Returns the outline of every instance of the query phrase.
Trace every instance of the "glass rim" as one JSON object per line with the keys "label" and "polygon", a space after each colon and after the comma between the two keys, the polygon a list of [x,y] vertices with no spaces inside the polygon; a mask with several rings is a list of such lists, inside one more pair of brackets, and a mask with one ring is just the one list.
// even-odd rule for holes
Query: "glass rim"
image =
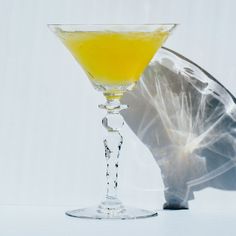
{"label": "glass rim", "polygon": [[58,31],[56,29],[60,29],[67,32],[82,31],[112,31],[116,32],[121,31],[128,32],[135,31],[140,32],[145,31],[149,32],[153,31],[157,28],[159,28],[165,31],[167,31],[172,32],[174,28],[175,29],[178,24],[176,23],[162,23],[164,24],[158,23],[153,23],[133,24],[83,24],[61,24],[57,23],[59,24],[47,24],[47,26],[54,32]]}
{"label": "glass rim", "polygon": [[100,23],[77,23],[79,24],[75,23],[49,23],[46,25],[51,26],[163,26],[161,25],[168,26],[176,26],[181,24],[177,23],[139,23],[132,24],[126,23],[128,24],[124,23],[104,23],[106,24]]}

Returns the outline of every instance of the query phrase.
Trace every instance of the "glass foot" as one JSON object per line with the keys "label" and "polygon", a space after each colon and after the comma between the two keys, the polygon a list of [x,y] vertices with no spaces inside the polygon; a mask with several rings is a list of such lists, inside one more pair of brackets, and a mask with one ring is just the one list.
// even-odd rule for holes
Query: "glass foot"
{"label": "glass foot", "polygon": [[119,209],[119,211],[107,209],[106,211],[100,209],[102,208],[98,207],[88,207],[90,208],[86,208],[74,210],[66,212],[66,215],[73,217],[89,219],[123,219],[121,220],[128,219],[137,219],[142,218],[153,217],[158,215],[157,212],[153,211],[136,208],[130,207],[123,207],[123,209]]}

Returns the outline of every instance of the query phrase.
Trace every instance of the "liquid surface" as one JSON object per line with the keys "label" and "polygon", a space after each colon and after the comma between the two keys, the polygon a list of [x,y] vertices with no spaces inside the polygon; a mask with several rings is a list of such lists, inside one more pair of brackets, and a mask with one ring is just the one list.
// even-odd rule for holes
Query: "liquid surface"
{"label": "liquid surface", "polygon": [[162,45],[165,40],[168,36],[169,32],[160,31],[146,32],[115,32],[111,31],[95,32],[88,32],[83,31],[69,32],[61,31],[57,33],[66,46],[88,74],[90,79],[99,84],[113,86],[125,86],[136,82],[156,52]]}

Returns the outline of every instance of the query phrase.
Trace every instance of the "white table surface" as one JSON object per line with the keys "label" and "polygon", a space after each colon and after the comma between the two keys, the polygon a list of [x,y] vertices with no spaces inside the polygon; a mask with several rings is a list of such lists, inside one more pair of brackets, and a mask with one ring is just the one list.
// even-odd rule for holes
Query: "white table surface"
{"label": "white table surface", "polygon": [[3,236],[56,236],[75,236],[84,235],[89,236],[100,235],[104,236],[129,235],[133,235],[137,236],[142,235],[156,235],[167,236],[171,235],[180,236],[197,236],[212,235],[216,236],[221,235],[227,236],[236,235],[236,230],[235,226],[236,222],[236,212],[234,211],[213,210],[209,211],[203,210],[166,211],[160,210],[158,216],[153,218],[134,220],[104,220],[86,220],[69,217],[64,214],[65,210],[68,210],[68,207],[45,207],[23,206],[0,206],[0,235]]}

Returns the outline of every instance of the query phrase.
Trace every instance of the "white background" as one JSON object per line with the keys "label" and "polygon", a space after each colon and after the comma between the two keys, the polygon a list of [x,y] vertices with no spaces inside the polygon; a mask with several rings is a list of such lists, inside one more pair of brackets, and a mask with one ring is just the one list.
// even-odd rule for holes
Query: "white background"
{"label": "white background", "polygon": [[[207,70],[236,95],[236,63],[234,58],[236,51],[236,33],[235,29],[236,15],[236,1],[232,0],[179,0],[53,0],[0,0],[0,190],[0,204],[59,205],[74,205],[83,206],[96,203],[101,199],[104,186],[104,172],[105,164],[103,156],[103,146],[102,142],[103,130],[101,123],[103,112],[98,110],[97,105],[103,102],[102,95],[94,91],[84,73],[60,42],[47,28],[47,23],[151,23],[176,22],[180,25],[169,39],[165,46],[169,47],[188,57]],[[120,184],[122,198],[127,202],[148,207],[161,207],[164,201],[162,192],[163,188],[158,167],[155,164],[149,152],[139,141],[127,126],[123,132],[125,136],[125,143],[121,159]],[[197,194],[197,198],[191,206],[207,204],[210,209],[226,203],[232,204],[236,194],[229,192],[221,192],[209,189]]]}

